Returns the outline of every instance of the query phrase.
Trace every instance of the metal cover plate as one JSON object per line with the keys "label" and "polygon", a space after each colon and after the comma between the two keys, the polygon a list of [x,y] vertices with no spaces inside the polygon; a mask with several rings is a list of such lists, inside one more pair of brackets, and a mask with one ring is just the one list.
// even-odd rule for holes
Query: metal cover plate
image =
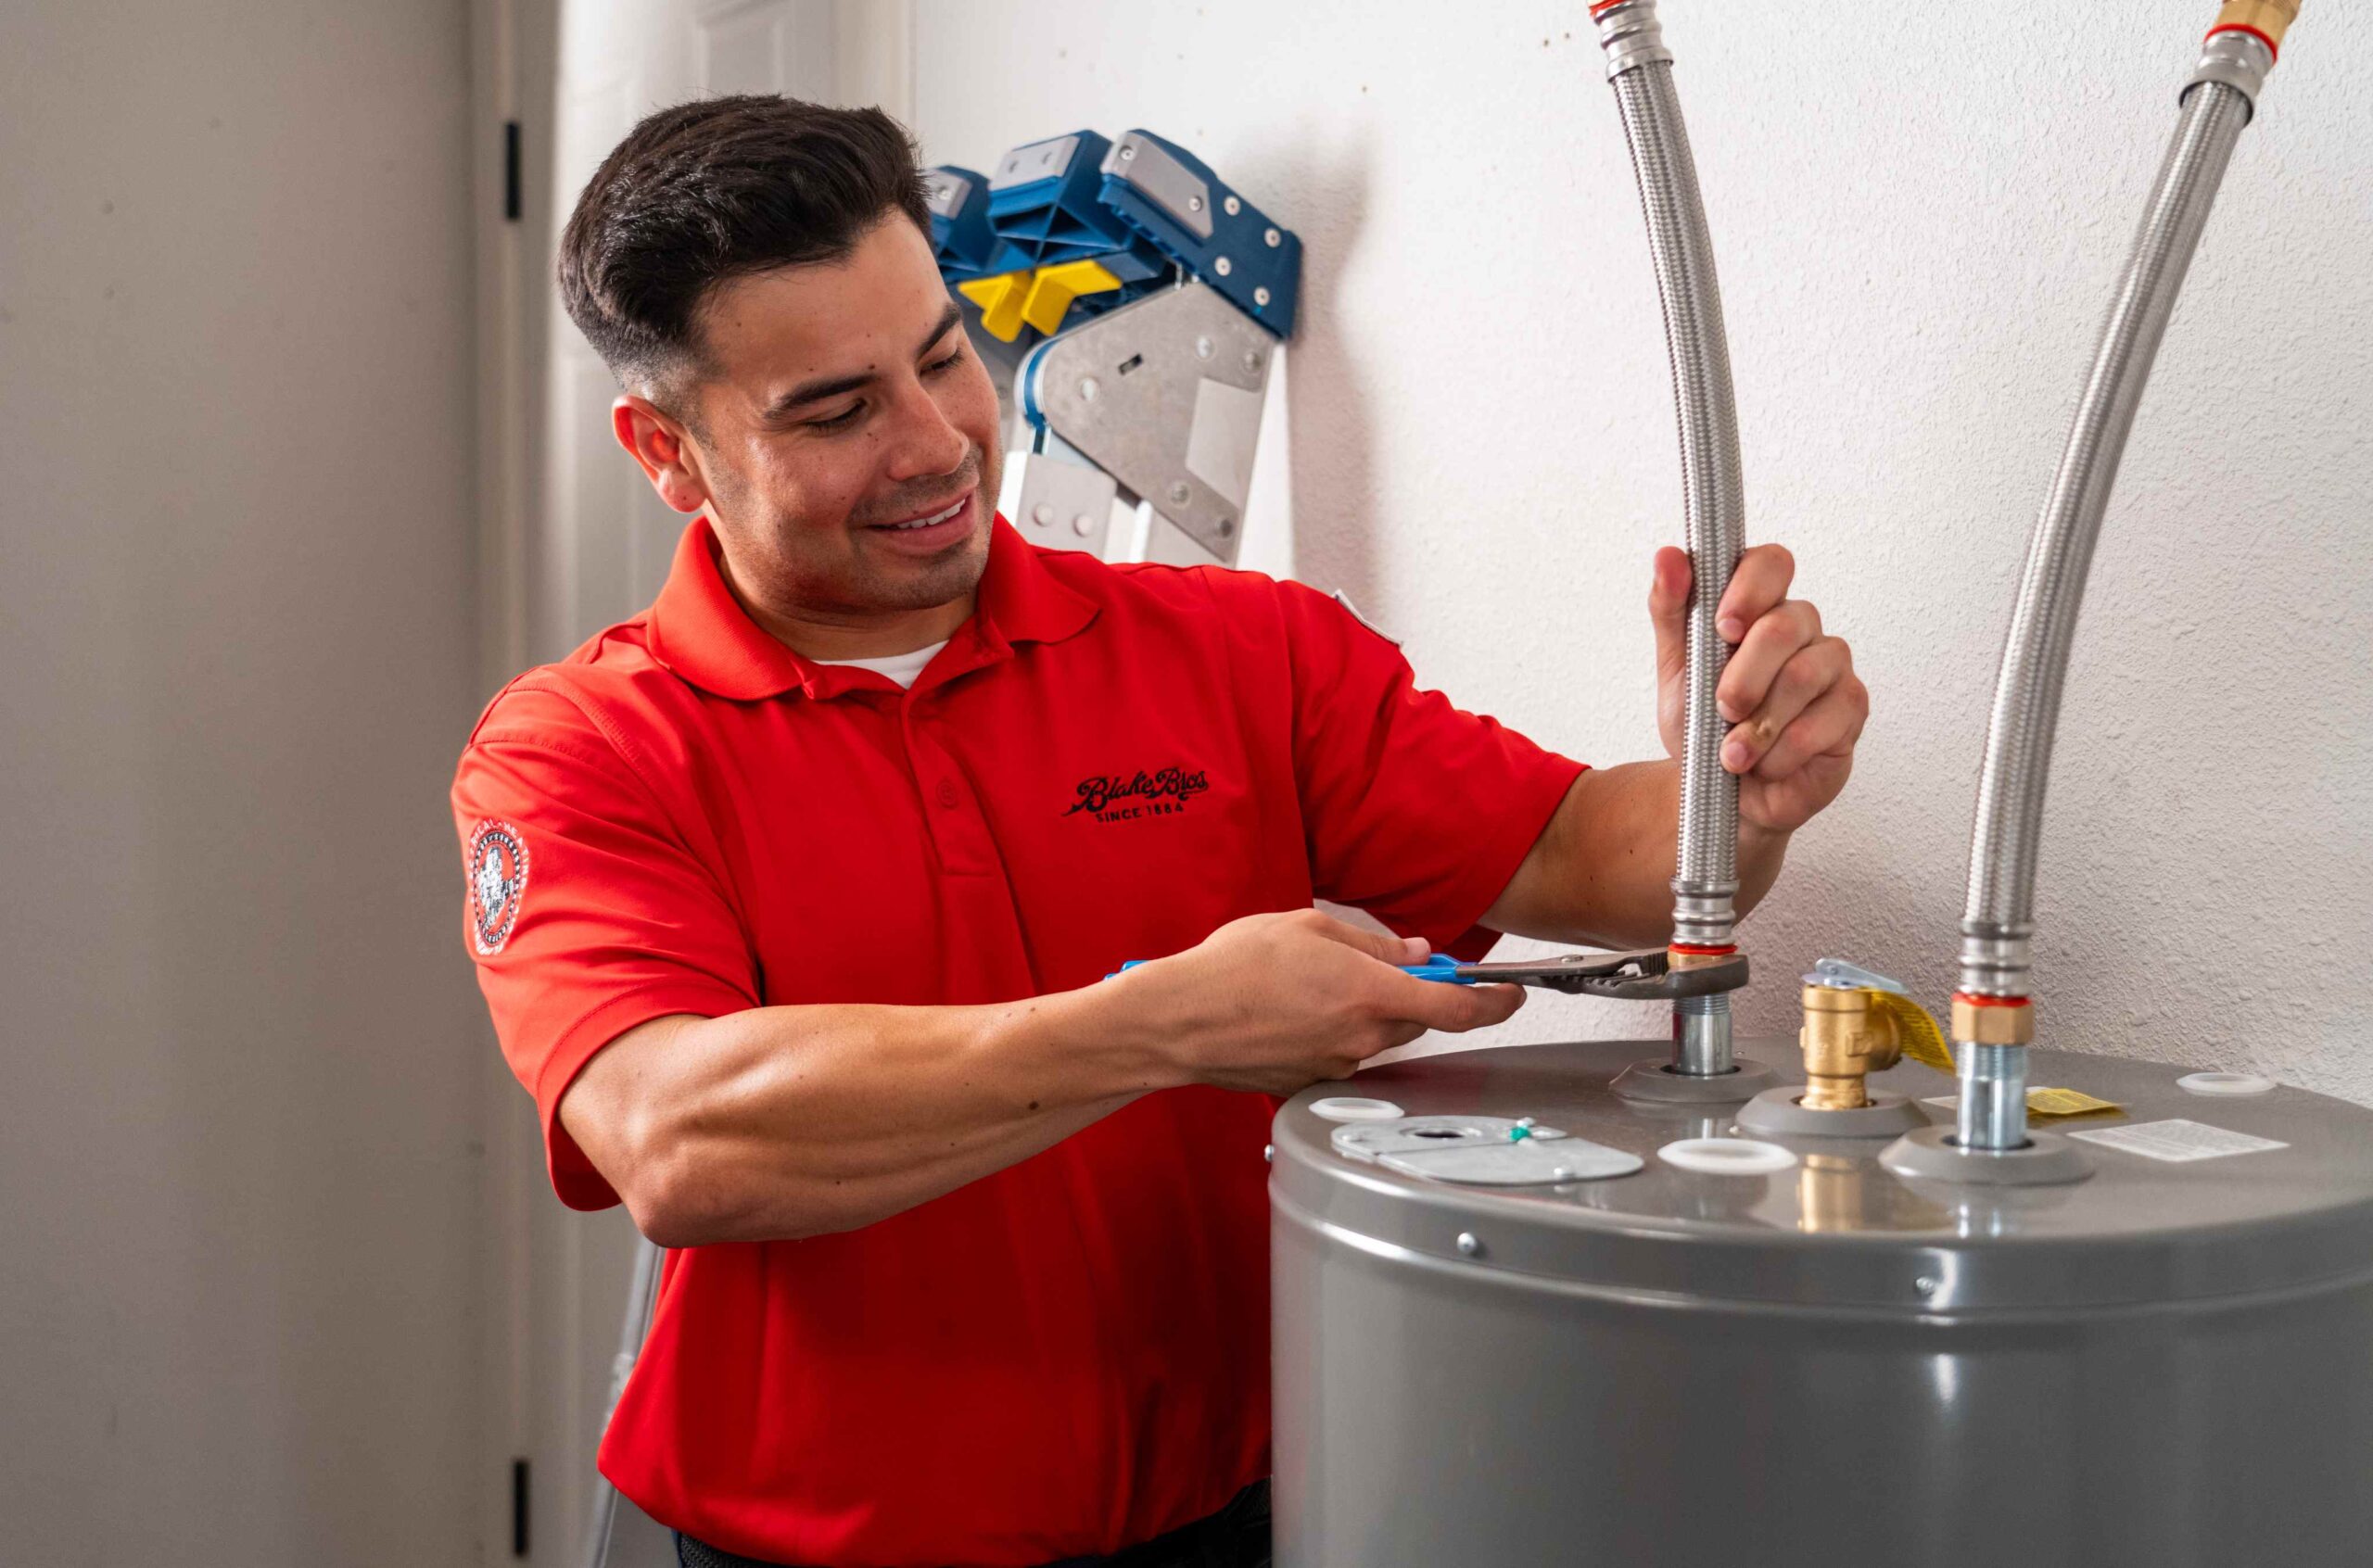
{"label": "metal cover plate", "polygon": [[953,217],[962,207],[972,188],[971,181],[945,170],[933,170],[926,174],[927,210],[933,216]]}
{"label": "metal cover plate", "polygon": [[1377,1163],[1402,1174],[1463,1184],[1484,1185],[1541,1185],[1597,1180],[1627,1175],[1641,1170],[1644,1162],[1639,1156],[1580,1139],[1558,1137],[1552,1140],[1460,1144],[1382,1156]]}
{"label": "metal cover plate", "polygon": [[1012,148],[999,163],[990,181],[991,191],[1002,190],[1062,174],[1080,144],[1077,134],[1068,134]]}
{"label": "metal cover plate", "polygon": [[1224,564],[1235,561],[1241,536],[1243,490],[1249,480],[1276,339],[1205,285],[1193,283],[1150,295],[1086,322],[1041,346],[1029,362],[1035,404],[1048,432],[1085,455]]}
{"label": "metal cover plate", "polygon": [[1099,171],[1123,179],[1165,210],[1178,223],[1201,240],[1210,241],[1214,229],[1210,209],[1210,190],[1204,182],[1156,143],[1132,132],[1109,150]]}
{"label": "metal cover plate", "polygon": [[[1387,1156],[1440,1149],[1460,1144],[1510,1144],[1510,1135],[1519,1124],[1516,1119],[1484,1116],[1425,1115],[1387,1121],[1356,1123],[1336,1127],[1329,1141],[1336,1152],[1354,1160],[1372,1161]],[[1555,1140],[1567,1136],[1560,1129],[1535,1126],[1529,1131],[1531,1138]]]}

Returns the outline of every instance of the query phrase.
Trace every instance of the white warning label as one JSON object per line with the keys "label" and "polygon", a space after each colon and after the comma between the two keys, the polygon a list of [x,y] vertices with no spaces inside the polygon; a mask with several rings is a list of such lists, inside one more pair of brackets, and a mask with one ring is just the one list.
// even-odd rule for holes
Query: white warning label
{"label": "white warning label", "polygon": [[2186,1162],[2286,1148],[2287,1144],[2180,1119],[2088,1131],[2071,1132],[2068,1136],[2161,1161]]}

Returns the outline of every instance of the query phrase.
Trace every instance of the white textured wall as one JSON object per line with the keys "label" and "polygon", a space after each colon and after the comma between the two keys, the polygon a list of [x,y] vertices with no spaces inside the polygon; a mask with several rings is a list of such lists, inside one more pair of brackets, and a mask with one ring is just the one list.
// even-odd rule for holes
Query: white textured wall
{"label": "white textured wall", "polygon": [[14,0],[0,16],[0,1561],[23,1564],[447,1565],[474,1560],[473,1531],[504,1478],[479,1469],[476,1246],[482,1031],[456,928],[457,871],[444,788],[476,702],[466,8],[457,0],[183,5]]}
{"label": "white textured wall", "polygon": [[[929,158],[985,167],[1006,146],[1078,127],[1146,127],[1184,143],[1306,239],[1304,315],[1290,365],[1292,491],[1300,575],[1343,589],[1406,641],[1423,679],[1586,760],[1625,760],[1654,748],[1644,593],[1650,550],[1677,537],[1678,476],[1662,333],[1628,159],[1584,5],[1212,1],[1195,6],[920,0],[916,116]],[[1786,541],[1832,626],[1852,639],[1876,705],[1850,794],[1798,841],[1787,880],[1746,930],[1764,980],[1745,1003],[1749,1029],[1793,1028],[1793,972],[1830,953],[1903,976],[1935,1005],[1948,989],[1984,714],[2025,538],[2057,457],[2082,371],[2211,4],[2093,0],[2042,31],[1980,6],[1795,7],[1672,0],[1664,6],[1722,269],[1744,428],[1752,539]],[[2306,1085],[2373,1101],[2373,725],[2366,712],[2372,612],[2373,122],[2364,112],[2373,15],[2328,1],[2309,6],[2239,155],[2153,382],[2107,524],[2064,709],[2039,893],[2042,1017],[2049,1043],[2202,1064],[2254,1065]],[[1535,1002],[1510,1038],[1639,1033],[1659,1027],[1650,1010]]]}

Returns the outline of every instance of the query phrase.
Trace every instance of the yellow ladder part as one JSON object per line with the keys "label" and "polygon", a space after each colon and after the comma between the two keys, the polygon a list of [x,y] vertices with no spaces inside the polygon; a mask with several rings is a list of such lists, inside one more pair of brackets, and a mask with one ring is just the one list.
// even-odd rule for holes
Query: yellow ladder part
{"label": "yellow ladder part", "polygon": [[1082,295],[1117,290],[1122,286],[1121,280],[1092,258],[1037,269],[1022,310],[1022,320],[1049,336],[1057,333],[1072,300]]}
{"label": "yellow ladder part", "polygon": [[1014,342],[1024,323],[1025,304],[1031,294],[1033,271],[1025,269],[1016,272],[959,282],[957,286],[960,293],[982,309],[982,327],[997,340]]}

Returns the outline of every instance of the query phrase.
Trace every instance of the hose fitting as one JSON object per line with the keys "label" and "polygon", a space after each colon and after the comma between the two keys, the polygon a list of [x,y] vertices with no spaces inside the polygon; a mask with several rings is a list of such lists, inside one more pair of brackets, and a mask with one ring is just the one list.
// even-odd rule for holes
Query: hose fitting
{"label": "hose fitting", "polygon": [[1606,73],[1610,82],[1626,72],[1649,64],[1671,62],[1673,56],[1664,44],[1654,0],[1604,0],[1591,7],[1591,16],[1599,28],[1602,45],[1607,57]]}
{"label": "hose fitting", "polygon": [[2244,120],[2253,119],[2256,101],[2275,60],[2275,50],[2255,29],[2234,29],[2210,33],[2195,70],[2179,95],[2179,104],[2187,101],[2203,83],[2219,82],[2234,88],[2241,99]]}
{"label": "hose fitting", "polygon": [[2035,1038],[2034,1009],[2031,999],[1962,993],[1953,995],[1950,1018],[1960,1079],[1956,1142],[1964,1151],[1999,1153],[2026,1146],[2026,1047]]}
{"label": "hose fitting", "polygon": [[2221,34],[2239,32],[2263,40],[2271,57],[2277,56],[2289,28],[2297,20],[2303,0],[2228,0],[2207,35],[2212,42]]}

